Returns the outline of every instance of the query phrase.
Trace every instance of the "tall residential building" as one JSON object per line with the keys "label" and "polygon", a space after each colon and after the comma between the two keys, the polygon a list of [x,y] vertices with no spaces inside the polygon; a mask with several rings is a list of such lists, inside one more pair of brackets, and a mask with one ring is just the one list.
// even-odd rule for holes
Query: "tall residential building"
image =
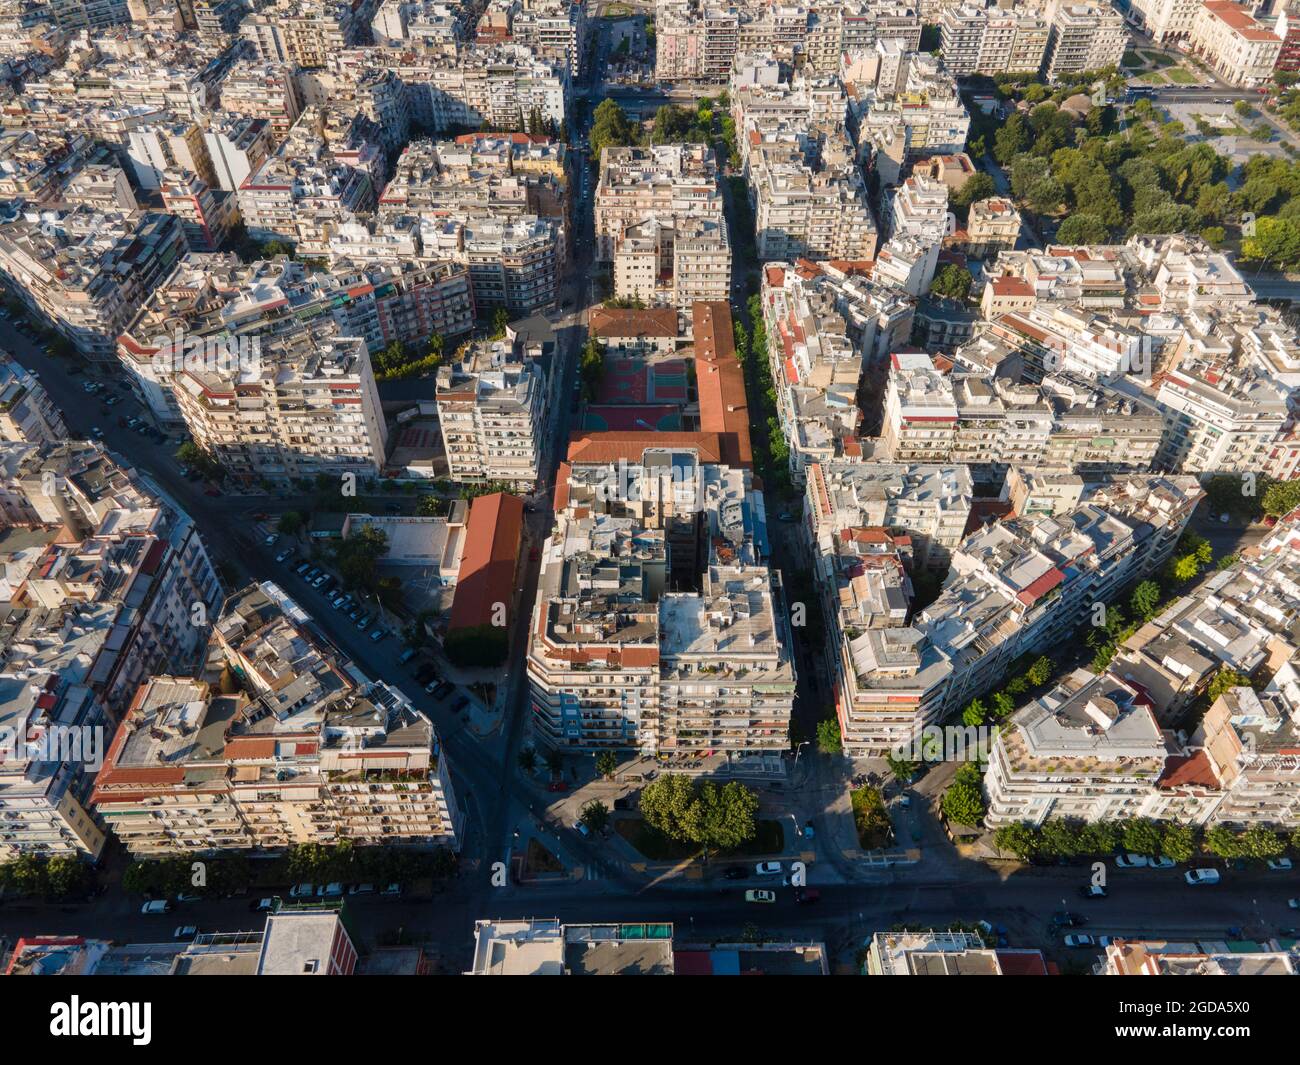
{"label": "tall residential building", "polygon": [[999,8],[984,8],[966,4],[951,4],[944,7],[940,18],[941,46],[945,68],[955,75],[1014,73],[1038,73],[1042,66],[1050,35],[1049,23],[1033,13],[1019,14]]}
{"label": "tall residential building", "polygon": [[1160,44],[1177,39],[1186,39],[1191,33],[1193,22],[1201,5],[1201,0],[1130,0],[1129,15],[1136,18],[1147,31],[1155,43]]}
{"label": "tall residential building", "polygon": [[229,599],[214,627],[208,665],[199,677],[157,675],[141,686],[111,745],[93,795],[93,807],[135,857],[161,857],[235,850],[271,851],[306,843],[425,848],[459,846],[463,822],[440,739],[431,721],[391,685],[367,678],[315,635],[303,610],[274,583],[249,586]]}
{"label": "tall residential building", "polygon": [[1065,75],[1119,66],[1129,37],[1122,17],[1107,3],[1079,3],[1072,0],[1054,0],[1049,7],[1050,37],[1042,71],[1049,81]]}
{"label": "tall residential building", "polygon": [[461,359],[438,368],[435,394],[449,478],[457,482],[503,482],[530,488],[539,475],[543,428],[550,408],[547,403],[548,373],[554,366],[545,366],[523,346],[508,339],[476,343]]}
{"label": "tall residential building", "polygon": [[16,443],[55,444],[67,438],[67,431],[62,415],[36,376],[4,352],[0,352],[0,442]]}
{"label": "tall residential building", "polygon": [[203,360],[199,367],[188,366],[175,377],[173,389],[179,410],[195,443],[214,458],[225,471],[245,483],[347,475],[365,479],[377,476],[386,455],[387,431],[365,343],[361,338],[342,337],[330,321],[262,341],[238,359]]}

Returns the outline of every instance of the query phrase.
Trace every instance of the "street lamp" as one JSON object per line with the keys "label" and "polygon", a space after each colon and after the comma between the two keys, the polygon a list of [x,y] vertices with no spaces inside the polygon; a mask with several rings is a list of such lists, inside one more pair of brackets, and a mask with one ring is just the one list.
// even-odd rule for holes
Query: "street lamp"
{"label": "street lamp", "polygon": [[803,748],[809,745],[811,741],[803,741],[796,747],[796,757],[794,763],[796,768]]}

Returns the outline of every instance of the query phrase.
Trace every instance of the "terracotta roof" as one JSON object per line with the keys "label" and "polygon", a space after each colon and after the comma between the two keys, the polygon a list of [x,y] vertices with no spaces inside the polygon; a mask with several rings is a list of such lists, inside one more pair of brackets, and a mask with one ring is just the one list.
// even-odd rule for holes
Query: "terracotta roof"
{"label": "terracotta roof", "polygon": [[465,543],[448,629],[475,627],[492,623],[494,603],[511,603],[514,593],[514,582],[523,525],[523,500],[503,492],[474,498],[466,526]]}
{"label": "terracotta roof", "polygon": [[678,312],[672,308],[632,309],[618,309],[601,307],[592,311],[589,318],[589,331],[591,335],[601,337],[667,337],[675,339],[678,335]]}
{"label": "terracotta roof", "polygon": [[752,451],[749,432],[750,422],[743,370],[736,354],[730,305],[723,301],[697,301],[692,308],[696,377],[702,431],[719,433],[723,449],[723,461],[730,466],[752,467]]}
{"label": "terracotta roof", "polygon": [[570,440],[567,458],[569,466],[580,463],[611,463],[622,459],[629,462],[639,461],[646,448],[693,448],[699,451],[701,463],[721,463],[723,447],[717,432],[652,431],[627,431],[585,432],[573,434]]}
{"label": "terracotta roof", "polygon": [[1190,756],[1172,756],[1166,759],[1163,773],[1156,783],[1157,787],[1170,789],[1194,786],[1217,789],[1220,784],[1207,754],[1203,749]]}

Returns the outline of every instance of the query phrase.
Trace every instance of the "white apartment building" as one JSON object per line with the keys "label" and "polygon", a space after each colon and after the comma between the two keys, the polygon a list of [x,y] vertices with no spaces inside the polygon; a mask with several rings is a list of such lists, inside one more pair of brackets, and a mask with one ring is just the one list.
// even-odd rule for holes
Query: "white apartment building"
{"label": "white apartment building", "polygon": [[986,8],[957,3],[943,7],[939,23],[945,69],[955,75],[1014,73],[1038,73],[1042,66],[1050,37],[1050,27],[1046,20],[1034,14],[1020,14],[1000,8]]}
{"label": "white apartment building", "polygon": [[1188,43],[1192,52],[1201,57],[1225,80],[1240,87],[1253,87],[1270,81],[1282,49],[1282,40],[1254,19],[1247,8],[1230,0],[1205,0],[1197,9],[1192,22]]}
{"label": "white apartment building", "polygon": [[1119,66],[1128,40],[1128,33],[1121,15],[1107,3],[1078,3],[1071,0],[1053,0],[1048,10],[1050,34],[1043,72],[1049,81],[1064,75]]}
{"label": "white apartment building", "polygon": [[51,399],[38,378],[6,353],[0,351],[0,443],[18,443],[53,444],[66,439],[67,431],[61,412]]}
{"label": "white apartment building", "polygon": [[454,481],[463,483],[503,481],[521,487],[531,487],[538,477],[543,426],[548,419],[547,374],[542,364],[505,339],[473,345],[462,360],[438,368],[435,395],[449,476]]}
{"label": "white apartment building", "polygon": [[248,483],[343,475],[367,479],[378,475],[386,454],[387,431],[364,339],[340,337],[332,321],[264,341],[251,358],[231,367],[213,365],[202,369],[186,367],[174,380],[173,389],[179,410],[195,443],[213,457],[228,474]]}
{"label": "white apartment building", "polygon": [[1161,44],[1171,40],[1186,39],[1191,33],[1193,23],[1203,0],[1130,0],[1129,17],[1135,17],[1151,36],[1154,43]]}

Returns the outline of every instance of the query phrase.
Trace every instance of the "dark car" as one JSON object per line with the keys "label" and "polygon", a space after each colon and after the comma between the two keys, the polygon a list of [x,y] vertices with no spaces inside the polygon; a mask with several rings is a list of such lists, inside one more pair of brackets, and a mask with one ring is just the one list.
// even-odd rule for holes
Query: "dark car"
{"label": "dark car", "polygon": [[724,878],[731,880],[737,880],[746,878],[748,874],[748,870],[744,867],[740,866],[731,866],[726,869],[723,874]]}
{"label": "dark car", "polygon": [[820,893],[818,889],[814,888],[803,888],[795,890],[795,901],[799,904],[813,904],[819,901],[820,897]]}
{"label": "dark car", "polygon": [[1080,897],[1088,900],[1103,899],[1108,897],[1107,889],[1099,885],[1091,884],[1080,886],[1078,890]]}
{"label": "dark car", "polygon": [[1087,923],[1086,918],[1081,916],[1067,911],[1056,911],[1052,917],[1052,923],[1058,927],[1081,927]]}
{"label": "dark car", "polygon": [[455,691],[455,686],[449,682],[443,681],[431,693],[436,700],[441,701],[445,699]]}
{"label": "dark car", "polygon": [[460,713],[469,707],[469,699],[462,697],[452,705],[451,710],[452,713],[456,714]]}
{"label": "dark car", "polygon": [[629,811],[633,809],[631,800],[627,798],[619,798],[614,800],[613,807],[615,811]]}
{"label": "dark car", "polygon": [[417,683],[423,685],[429,682],[436,674],[436,670],[434,666],[430,664],[425,664],[420,669],[415,672],[414,676]]}

